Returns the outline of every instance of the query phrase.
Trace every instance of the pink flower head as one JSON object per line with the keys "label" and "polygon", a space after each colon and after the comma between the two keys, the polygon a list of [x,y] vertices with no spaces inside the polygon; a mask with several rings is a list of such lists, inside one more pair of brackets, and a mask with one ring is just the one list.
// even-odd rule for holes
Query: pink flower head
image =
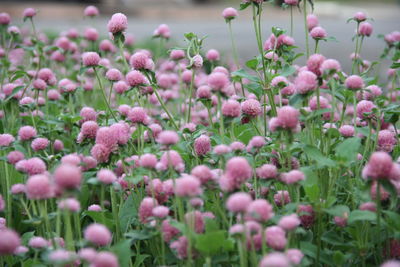
{"label": "pink flower head", "polygon": [[57,139],[54,141],[54,142],[53,146],[55,151],[57,152],[58,151],[62,151],[64,149],[64,145],[62,141]]}
{"label": "pink flower head", "polygon": [[110,33],[115,34],[125,31],[127,29],[128,23],[127,17],[124,14],[120,13],[115,13],[111,18],[107,24],[108,30]]}
{"label": "pink flower head", "polygon": [[117,179],[116,175],[111,170],[105,169],[101,169],[97,174],[97,179],[102,183],[106,185],[108,185],[114,183]]}
{"label": "pink flower head", "polygon": [[316,40],[318,40],[323,39],[327,37],[327,34],[325,29],[319,26],[315,27],[310,31],[310,33],[311,37]]}
{"label": "pink flower head", "polygon": [[135,53],[131,56],[129,61],[131,66],[135,69],[137,70],[146,69],[151,69],[153,64],[151,59],[148,54],[142,51],[140,51]]}
{"label": "pink flower head", "polygon": [[285,248],[287,241],[285,234],[286,234],[284,230],[281,227],[277,226],[271,226],[266,228],[265,233],[265,238],[268,246],[276,250],[282,250]]}
{"label": "pink flower head", "polygon": [[265,164],[256,170],[256,172],[258,177],[262,179],[269,179],[276,178],[278,174],[278,172],[276,166],[272,164]]}
{"label": "pink flower head", "polygon": [[12,145],[10,144],[15,141],[15,138],[10,134],[0,134],[0,147],[4,147]]}
{"label": "pink flower head", "polygon": [[134,87],[141,85],[147,84],[148,82],[146,78],[141,72],[136,70],[133,70],[126,74],[126,82],[127,82],[129,86]]}
{"label": "pink flower head", "polygon": [[202,194],[201,184],[199,180],[193,176],[189,175],[186,175],[178,179],[176,179],[175,187],[174,191],[177,196],[182,197],[194,197]]}
{"label": "pink flower head", "polygon": [[26,194],[29,199],[45,199],[50,198],[53,194],[53,187],[48,176],[41,174],[39,175],[35,175],[28,178],[26,185]]}
{"label": "pink flower head", "polygon": [[213,174],[209,168],[207,166],[203,165],[199,165],[195,167],[194,167],[191,172],[191,175],[199,179],[202,185],[213,179]]}
{"label": "pink flower head", "polygon": [[106,78],[110,81],[118,81],[122,79],[122,74],[118,69],[112,68],[114,69],[109,69],[106,73]]}
{"label": "pink flower head", "polygon": [[165,130],[165,131],[160,132],[157,137],[157,141],[159,144],[168,146],[176,144],[179,142],[179,138],[178,134],[174,131],[169,130]]}
{"label": "pink flower head", "polygon": [[242,142],[236,141],[234,143],[233,141],[230,145],[230,148],[234,151],[242,151],[245,149],[245,145]]}
{"label": "pink flower head", "polygon": [[84,15],[90,17],[94,17],[99,15],[99,11],[97,7],[90,5],[91,6],[87,6],[84,10]]}
{"label": "pink flower head", "polygon": [[364,179],[374,179],[372,180],[381,179],[386,179],[390,177],[390,174],[394,165],[391,157],[388,153],[384,152],[374,152],[371,156],[367,164],[364,168],[362,172],[362,175]]}
{"label": "pink flower head", "polygon": [[345,80],[345,84],[348,89],[354,90],[358,90],[364,88],[364,82],[362,78],[360,76],[356,75],[351,75]]}
{"label": "pink flower head", "polygon": [[0,13],[0,25],[7,25],[11,22],[11,18],[9,14],[4,12]]}
{"label": "pink flower head", "polygon": [[145,223],[149,222],[149,217],[153,216],[153,210],[157,205],[157,201],[155,200],[150,197],[145,197],[141,202],[139,208],[139,217],[141,222],[144,223]]}
{"label": "pink flower head", "polygon": [[361,24],[360,22],[358,34],[362,36],[366,36],[368,37],[372,34],[373,30],[373,28],[371,24],[367,22],[362,22]]}
{"label": "pink flower head", "polygon": [[224,155],[229,153],[233,150],[228,146],[223,144],[219,145],[218,145],[214,147],[213,152],[217,155]]}
{"label": "pink flower head", "polygon": [[294,6],[298,5],[299,1],[300,0],[284,0],[285,4],[289,5]]}
{"label": "pink flower head", "polygon": [[207,81],[209,86],[215,91],[220,91],[227,87],[229,83],[229,81],[228,77],[224,73],[218,72],[213,72],[208,76],[208,80]]}
{"label": "pink flower head", "polygon": [[333,72],[331,71],[338,72],[342,69],[341,68],[340,64],[337,60],[333,59],[328,59],[323,61],[320,67],[320,72],[323,74],[327,72]]}
{"label": "pink flower head", "polygon": [[98,212],[102,210],[101,208],[102,207],[96,204],[93,204],[88,207],[88,211],[94,211]]}
{"label": "pink flower head", "polygon": [[297,214],[290,214],[292,215],[287,215],[282,217],[279,221],[278,225],[282,228],[287,231],[291,231],[297,228],[300,224],[301,223],[299,218]]}
{"label": "pink flower head", "polygon": [[354,136],[355,132],[354,127],[351,125],[344,125],[339,128],[339,132],[342,136],[346,137],[350,137]]}
{"label": "pink flower head", "polygon": [[198,233],[202,233],[204,231],[205,225],[203,215],[200,211],[191,211],[193,212],[186,213],[184,217],[185,217],[185,222],[189,227],[193,228],[194,232]]}
{"label": "pink flower head", "polygon": [[272,205],[268,203],[269,202],[264,199],[256,199],[248,205],[246,212],[246,218],[260,222],[265,222],[272,218],[274,215],[273,209]]}
{"label": "pink flower head", "polygon": [[49,143],[49,140],[46,138],[37,138],[32,141],[31,146],[34,151],[45,150]]}
{"label": "pink flower head", "polygon": [[206,54],[206,58],[210,61],[218,61],[220,59],[220,55],[218,51],[215,49],[212,49],[208,50]]}
{"label": "pink flower head", "polygon": [[298,249],[289,249],[286,251],[286,255],[290,262],[295,265],[299,265],[301,262],[304,256],[304,254]]}
{"label": "pink flower head", "polygon": [[197,98],[210,99],[211,97],[211,88],[209,86],[205,85],[203,85],[198,88],[196,92]]}
{"label": "pink flower head", "polygon": [[171,32],[169,26],[165,24],[162,24],[157,27],[157,29],[153,32],[153,36],[157,37],[161,37],[167,39],[169,39],[171,35]]}
{"label": "pink flower head", "polygon": [[292,171],[285,173],[284,172],[281,176],[281,181],[282,181],[287,184],[292,184],[297,183],[300,181],[301,181],[305,180],[305,176],[304,173],[298,170],[292,170]]}
{"label": "pink flower head", "polygon": [[241,157],[234,157],[230,159],[229,159],[226,165],[226,175],[232,182],[235,186],[236,187],[238,187],[244,182],[252,176],[252,169],[248,162],[245,158]]}
{"label": "pink flower head", "polygon": [[110,148],[102,144],[97,144],[93,146],[90,152],[93,157],[94,158],[100,163],[106,162],[109,160],[109,156],[111,152]]}
{"label": "pink flower head", "polygon": [[392,152],[393,149],[397,142],[397,140],[395,136],[395,133],[389,130],[380,130],[378,134],[378,149],[389,153]]}
{"label": "pink flower head", "polygon": [[285,190],[279,190],[274,196],[274,200],[276,205],[279,206],[283,206],[289,203],[290,203],[291,199],[290,198],[289,192]]}
{"label": "pink flower head", "polygon": [[156,166],[158,170],[165,170],[171,167],[177,171],[179,172],[183,172],[185,167],[183,160],[179,153],[173,150],[171,150],[164,152],[164,153],[161,157],[160,161]]}
{"label": "pink flower head", "polygon": [[118,136],[116,132],[110,127],[100,127],[97,132],[96,135],[96,141],[95,139],[96,144],[101,144],[107,147],[110,151],[114,149],[117,145],[118,141]]}
{"label": "pink flower head", "polygon": [[82,174],[80,168],[76,166],[69,164],[62,164],[55,170],[54,175],[54,180],[57,185],[61,188],[66,189],[75,189],[80,187],[81,182],[82,178]]}
{"label": "pink flower head", "polygon": [[242,212],[242,213],[246,211],[247,207],[249,206],[252,201],[252,200],[251,196],[247,193],[243,192],[238,192],[231,195],[230,195],[226,202],[226,208],[231,212],[235,213]]}
{"label": "pink flower head", "polygon": [[182,50],[175,49],[170,52],[170,58],[173,60],[179,60],[184,58],[185,56],[185,52]]}
{"label": "pink flower head", "polygon": [[353,17],[353,19],[357,21],[357,22],[361,22],[366,20],[367,19],[367,15],[363,12],[356,12]]}
{"label": "pink flower head", "polygon": [[[321,96],[319,96],[319,101],[320,109],[325,109],[330,107],[329,102],[325,97]],[[310,109],[314,111],[318,109],[318,105],[317,96],[314,96],[310,99],[309,104]]]}
{"label": "pink flower head", "polygon": [[36,249],[40,249],[48,247],[48,241],[42,237],[33,237],[29,240],[28,245],[29,246]]}
{"label": "pink flower head", "polygon": [[310,228],[314,223],[315,215],[313,208],[311,205],[299,205],[297,209],[297,213],[299,216],[302,226],[306,228]]}
{"label": "pink flower head", "polygon": [[112,236],[110,231],[104,225],[95,223],[93,223],[87,227],[84,232],[84,238],[88,241],[96,245],[97,246],[105,246],[111,243],[112,239]]}
{"label": "pink flower head", "polygon": [[261,114],[261,106],[260,102],[254,99],[249,99],[241,103],[242,112],[248,116],[253,117],[255,117]]}
{"label": "pink flower head", "polygon": [[249,142],[248,146],[247,147],[248,152],[250,152],[253,148],[258,149],[262,148],[266,143],[265,138],[262,136],[254,136]]}
{"label": "pink flower head", "polygon": [[194,149],[197,155],[199,156],[203,156],[209,152],[210,150],[211,152],[211,142],[210,138],[206,135],[200,135],[194,142]]}
{"label": "pink flower head", "polygon": [[279,108],[277,112],[277,119],[280,127],[284,129],[295,129],[297,126],[299,122],[299,116],[300,114],[298,110],[290,106],[285,106],[280,108]]}
{"label": "pink flower head", "polygon": [[203,59],[201,55],[198,54],[196,55],[192,58],[193,63],[193,67],[196,68],[201,68],[203,65]]}
{"label": "pink flower head", "polygon": [[47,85],[45,81],[41,79],[37,79],[32,83],[34,84],[32,84],[35,89],[40,90],[45,90],[47,87]]}
{"label": "pink flower head", "polygon": [[30,175],[41,174],[45,172],[46,170],[46,166],[45,162],[41,159],[37,157],[36,157],[25,160],[21,160],[17,162],[15,167],[16,167],[17,170],[24,172]]}
{"label": "pink flower head", "polygon": [[301,94],[305,94],[316,89],[318,85],[317,81],[317,77],[313,72],[307,71],[300,71],[294,82],[297,93]]}
{"label": "pink flower head", "polygon": [[83,107],[80,112],[80,116],[84,119],[82,120],[83,122],[88,121],[96,121],[97,117],[97,113],[96,112],[93,108],[89,107]]}
{"label": "pink flower head", "polygon": [[307,17],[307,26],[309,31],[311,31],[311,30],[319,25],[318,17],[317,16],[313,14],[309,14]]}
{"label": "pink flower head", "polygon": [[271,84],[273,87],[277,87],[282,88],[289,85],[289,82],[286,77],[282,76],[278,76],[274,78],[273,78],[271,82]]}
{"label": "pink flower head", "polygon": [[269,254],[265,256],[264,256],[259,265],[259,267],[289,267],[292,265],[291,264],[288,258],[284,253],[277,252],[273,252]]}
{"label": "pink flower head", "polygon": [[58,204],[58,208],[62,210],[67,210],[74,213],[79,212],[81,208],[80,203],[77,199],[73,198],[69,198],[65,199],[62,199]]}
{"label": "pink flower head", "polygon": [[367,113],[371,113],[376,106],[375,105],[373,102],[367,100],[363,100],[359,102],[356,107],[357,116],[361,119],[366,119],[371,117],[373,115],[364,114]]}
{"label": "pink flower head", "polygon": [[153,216],[159,218],[164,218],[168,216],[169,212],[170,211],[168,207],[164,206],[158,206],[154,208],[153,207],[152,212]]}
{"label": "pink flower head", "polygon": [[139,162],[140,166],[146,168],[155,168],[157,163],[157,157],[153,154],[148,153],[141,156]]}
{"label": "pink flower head", "polygon": [[129,111],[128,116],[129,120],[133,122],[134,123],[144,123],[147,117],[147,113],[146,112],[143,108],[139,107],[134,107]]}
{"label": "pink flower head", "polygon": [[24,154],[22,152],[15,150],[16,151],[12,151],[8,153],[7,158],[7,162],[14,165],[15,164],[21,160],[25,159],[24,158]]}
{"label": "pink flower head", "polygon": [[238,117],[239,117],[241,112],[241,106],[239,102],[235,100],[231,99],[229,99],[222,104],[222,114],[227,117],[233,117],[231,118]]}
{"label": "pink flower head", "polygon": [[325,57],[322,55],[318,54],[314,54],[310,56],[307,61],[307,69],[317,75],[320,76],[321,74],[320,68],[322,64],[325,60]]}
{"label": "pink flower head", "polygon": [[26,18],[31,18],[35,16],[36,14],[36,10],[33,8],[26,8],[23,12],[23,17]]}
{"label": "pink flower head", "polygon": [[98,66],[100,59],[100,57],[97,52],[86,52],[82,54],[82,63],[87,67],[89,67]]}
{"label": "pink flower head", "polygon": [[231,20],[235,18],[239,15],[237,10],[236,9],[232,7],[228,7],[223,10],[222,15],[225,19],[226,20]]}
{"label": "pink flower head", "polygon": [[21,242],[19,235],[14,231],[10,229],[6,228],[0,228],[0,237],[1,235],[0,242],[0,254],[1,256],[6,255],[10,255],[14,253],[18,246],[20,246]]}

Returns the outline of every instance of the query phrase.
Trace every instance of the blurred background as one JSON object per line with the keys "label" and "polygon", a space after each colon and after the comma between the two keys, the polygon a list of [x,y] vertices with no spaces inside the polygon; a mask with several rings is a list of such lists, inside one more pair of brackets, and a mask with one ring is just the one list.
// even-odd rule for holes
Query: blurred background
{"label": "blurred background", "polygon": [[[208,35],[204,45],[206,49],[213,48],[217,49],[229,59],[230,53],[230,44],[227,25],[221,15],[222,10],[226,7],[230,6],[238,8],[241,1],[237,0],[96,0],[29,0],[0,0],[0,12],[7,12],[13,17],[12,24],[22,26],[22,11],[27,7],[35,7],[39,12],[35,20],[38,28],[44,31],[51,31],[58,32],[67,30],[72,27],[82,31],[89,26],[94,26],[106,37],[106,25],[110,15],[116,12],[121,12],[127,15],[129,19],[128,32],[133,33],[138,41],[151,37],[153,31],[160,23],[166,23],[171,27],[172,37],[176,42],[181,43],[185,32],[196,32],[199,36]],[[355,49],[352,40],[355,30],[355,24],[346,22],[355,12],[360,11],[366,12],[369,17],[375,19],[371,22],[374,27],[373,35],[365,40],[361,54],[363,58],[372,61],[377,60],[385,45],[382,39],[376,37],[400,29],[400,0],[341,0],[335,1],[315,0],[315,14],[319,17],[320,25],[326,29],[329,36],[335,37],[337,41],[324,42],[320,45],[321,51],[325,56],[338,59],[346,69],[351,63],[349,56]],[[252,26],[250,9],[240,13],[239,17],[233,21],[233,29],[237,42],[238,49],[242,60],[251,59],[257,52],[255,38]],[[279,0],[274,4],[266,4],[263,21],[262,32],[264,41],[271,33],[271,27],[275,25],[289,30],[290,24],[290,12],[279,7]],[[304,27],[300,10],[294,9],[295,21],[294,37],[300,49],[304,47]],[[101,16],[93,20],[83,18],[83,9],[88,5],[94,5],[100,8]]]}

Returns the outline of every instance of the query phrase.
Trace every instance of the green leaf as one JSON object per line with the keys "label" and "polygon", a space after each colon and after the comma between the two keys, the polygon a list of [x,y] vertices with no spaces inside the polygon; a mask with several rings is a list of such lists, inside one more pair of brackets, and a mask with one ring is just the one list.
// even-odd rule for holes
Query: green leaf
{"label": "green leaf", "polygon": [[7,102],[21,90],[25,87],[23,86],[19,86],[15,87],[12,91],[12,92],[7,98],[5,101]]}
{"label": "green leaf", "polygon": [[126,237],[133,241],[142,240],[147,240],[152,238],[152,237],[156,235],[156,233],[150,232],[147,230],[133,230],[135,231],[131,231],[125,234]]}
{"label": "green leaf", "polygon": [[347,215],[351,212],[350,211],[349,207],[348,207],[344,205],[338,205],[336,206],[335,206],[325,210],[327,213],[333,216],[336,216],[343,217],[344,214],[348,214]]}
{"label": "green leaf", "polygon": [[318,201],[320,195],[320,191],[318,185],[316,184],[309,186],[304,186],[304,189],[307,196],[310,201],[310,202],[314,202]]}
{"label": "green leaf", "polygon": [[390,67],[391,69],[395,69],[400,68],[400,62],[394,62]]}
{"label": "green leaf", "polygon": [[123,240],[112,247],[111,250],[115,253],[118,258],[120,266],[123,267],[128,267],[130,263],[131,253],[131,240]]}
{"label": "green leaf", "polygon": [[129,195],[125,201],[120,209],[118,217],[119,217],[120,222],[121,230],[123,233],[127,231],[128,227],[131,223],[136,216],[137,218],[137,208],[135,205],[134,200],[132,195]]}
{"label": "green leaf", "polygon": [[296,71],[296,70],[293,66],[287,65],[285,65],[282,70],[281,74],[279,75],[287,77],[295,73]]}
{"label": "green leaf", "polygon": [[256,58],[254,59],[252,59],[246,62],[245,65],[249,68],[253,70],[256,70],[258,66],[258,59]]}
{"label": "green leaf", "polygon": [[259,80],[259,78],[255,76],[253,76],[249,74],[243,69],[240,69],[236,71],[231,73],[232,78],[236,78],[237,77],[241,78],[245,78],[249,80],[254,82],[258,82]]}
{"label": "green leaf", "polygon": [[305,145],[303,149],[306,155],[311,159],[317,162],[317,165],[321,167],[325,166],[330,167],[335,167],[336,165],[336,163],[332,160],[326,157],[321,153],[319,149],[313,146],[309,145]]}
{"label": "green leaf", "polygon": [[245,3],[241,3],[239,9],[239,10],[243,10],[247,8],[251,3],[249,2],[243,2]]}
{"label": "green leaf", "polygon": [[[96,222],[104,224],[106,227],[110,229],[113,229],[115,224],[114,225],[114,221],[110,212],[102,211],[86,211],[81,215],[86,216],[88,216],[94,220]],[[104,218],[104,223],[103,222],[103,216]]]}
{"label": "green leaf", "polygon": [[345,140],[335,148],[336,154],[337,156],[346,160],[347,166],[350,162],[355,161],[360,147],[361,146],[361,142],[360,138],[356,137],[354,137]]}
{"label": "green leaf", "polygon": [[219,253],[232,250],[234,247],[234,243],[232,239],[228,239],[226,235],[226,231],[222,231],[213,232],[200,235],[196,236],[196,239],[195,246],[198,251],[204,254],[209,256],[214,255]]}
{"label": "green leaf", "polygon": [[358,221],[375,221],[376,219],[376,214],[375,212],[360,210],[355,210],[351,212],[349,217],[348,220],[348,224],[351,224]]}

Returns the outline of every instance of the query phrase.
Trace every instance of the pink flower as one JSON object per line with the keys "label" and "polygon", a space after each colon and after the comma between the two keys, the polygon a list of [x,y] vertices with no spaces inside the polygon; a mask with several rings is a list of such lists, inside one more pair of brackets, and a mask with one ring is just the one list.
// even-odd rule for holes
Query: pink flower
{"label": "pink flower", "polygon": [[285,4],[289,5],[294,6],[298,5],[299,1],[300,0],[284,0]]}
{"label": "pink flower", "polygon": [[140,157],[139,163],[141,167],[148,168],[155,168],[157,163],[157,158],[154,154],[146,153]]}
{"label": "pink flower", "polygon": [[283,128],[284,129],[296,129],[297,126],[299,122],[299,116],[300,114],[298,110],[290,106],[286,106],[279,108],[277,112],[277,118],[279,127]]}
{"label": "pink flower", "polygon": [[48,241],[45,239],[41,237],[33,237],[29,240],[28,245],[29,246],[33,248],[40,249],[48,247]]}
{"label": "pink flower", "polygon": [[126,82],[127,82],[129,86],[134,87],[141,85],[147,84],[148,82],[146,78],[141,72],[136,70],[133,70],[126,74]]}
{"label": "pink flower", "polygon": [[364,168],[362,172],[362,175],[364,179],[374,179],[372,180],[381,179],[387,179],[390,175],[391,172],[394,165],[391,157],[388,153],[384,152],[374,152],[371,156],[367,164]]}
{"label": "pink flower", "polygon": [[371,24],[367,22],[364,22],[360,23],[359,27],[358,31],[359,30],[358,34],[362,36],[366,36],[368,37],[372,34],[373,30],[373,28]]}
{"label": "pink flower", "polygon": [[32,141],[31,146],[34,151],[45,150],[49,143],[49,140],[46,138],[37,138]]}
{"label": "pink flower", "polygon": [[102,207],[96,204],[93,204],[88,207],[88,211],[94,211],[98,212],[102,210],[101,208]]}
{"label": "pink flower", "polygon": [[289,267],[291,266],[290,262],[288,258],[285,254],[278,252],[273,252],[265,256],[264,256],[259,265],[259,267]]}
{"label": "pink flower", "polygon": [[118,69],[112,68],[114,69],[109,69],[106,73],[106,78],[111,81],[118,81],[122,79],[122,74]]}
{"label": "pink flower", "polygon": [[220,72],[212,72],[208,77],[208,85],[215,91],[220,91],[226,87],[228,86],[229,82],[228,76]]}
{"label": "pink flower", "polygon": [[23,12],[23,17],[26,18],[31,18],[35,16],[36,14],[36,10],[33,8],[26,8]]}
{"label": "pink flower", "polygon": [[389,153],[390,152],[392,151],[397,142],[397,140],[394,132],[387,130],[380,130],[378,134],[378,149]]}
{"label": "pink flower", "polygon": [[231,212],[236,213],[241,212],[245,212],[247,208],[250,204],[252,200],[251,196],[247,193],[243,192],[238,192],[231,195],[230,195],[226,202],[226,208]]}
{"label": "pink flower", "polygon": [[146,69],[151,69],[153,64],[151,58],[145,52],[141,51],[135,53],[131,56],[129,61],[131,66],[135,69],[137,70]]}
{"label": "pink flower", "polygon": [[251,117],[255,117],[261,114],[261,106],[260,102],[254,99],[249,99],[241,103],[242,112],[247,115]]}
{"label": "pink flower", "polygon": [[272,218],[274,216],[273,207],[266,200],[262,199],[256,199],[247,206],[246,215],[246,217],[259,222],[265,222]]}
{"label": "pink flower", "polygon": [[314,224],[315,214],[312,206],[310,205],[299,205],[297,209],[297,213],[299,216],[301,223],[304,228],[309,228]]}
{"label": "pink flower", "polygon": [[88,262],[93,262],[97,254],[96,250],[92,248],[83,248],[79,250],[78,254],[80,259],[84,260]]}
{"label": "pink flower", "polygon": [[321,75],[320,67],[325,60],[325,58],[323,55],[317,54],[312,54],[307,61],[307,69],[312,72],[319,76]]}
{"label": "pink flower", "polygon": [[237,10],[234,8],[230,7],[223,9],[222,16],[227,20],[231,20],[238,16],[239,15]]}
{"label": "pink flower", "polygon": [[164,218],[168,216],[169,212],[169,208],[165,206],[158,206],[154,208],[153,207],[152,212],[153,216],[159,218]]}
{"label": "pink flower", "polygon": [[66,189],[75,189],[80,187],[81,182],[82,178],[82,174],[80,168],[76,166],[69,164],[62,164],[55,170],[54,175],[54,180],[57,185],[61,188]]}
{"label": "pink flower", "polygon": [[185,223],[191,228],[193,228],[194,232],[198,233],[202,233],[204,230],[205,225],[202,213],[199,211],[191,211],[193,212],[186,213],[184,217],[185,217]]}
{"label": "pink flower", "polygon": [[170,38],[171,34],[171,32],[169,26],[165,24],[160,24],[157,29],[153,32],[153,36],[157,37],[161,37],[166,39]]}
{"label": "pink flower", "polygon": [[102,183],[106,185],[109,185],[115,182],[117,179],[116,175],[111,170],[105,169],[101,169],[97,174],[97,179]]}
{"label": "pink flower", "polygon": [[147,117],[147,113],[146,112],[143,108],[139,107],[134,107],[129,111],[128,116],[129,120],[130,120],[134,123],[144,123]]}
{"label": "pink flower", "polygon": [[100,59],[100,57],[97,52],[86,52],[82,54],[82,63],[87,67],[89,67],[98,66]]}
{"label": "pink flower", "polygon": [[58,208],[62,210],[67,210],[74,213],[79,212],[81,208],[80,203],[77,199],[73,198],[62,199],[58,204]]}
{"label": "pink flower", "polygon": [[274,200],[276,205],[279,206],[283,206],[289,203],[290,203],[291,199],[290,198],[289,192],[284,190],[279,190],[274,196]]}
{"label": "pink flower", "polygon": [[287,184],[292,184],[297,183],[300,181],[301,181],[305,180],[305,176],[304,173],[298,170],[293,170],[287,173],[283,173],[281,176],[281,181],[282,181]]}
{"label": "pink flower", "polygon": [[0,231],[0,237],[1,235],[0,242],[0,255],[8,255],[13,254],[17,247],[20,246],[21,242],[19,235],[14,231],[10,229],[6,228],[1,228]]}
{"label": "pink flower", "polygon": [[35,175],[28,178],[26,185],[26,194],[29,199],[45,199],[50,198],[53,194],[53,187],[48,176],[40,174],[41,175]]}
{"label": "pink flower", "polygon": [[230,159],[229,159],[226,165],[226,174],[229,178],[233,180],[235,185],[241,185],[241,184],[252,176],[252,169],[247,160],[243,157],[234,157]]}
{"label": "pink flower", "polygon": [[201,68],[203,65],[203,59],[201,55],[198,54],[196,55],[192,58],[193,62],[193,67],[196,68]]}
{"label": "pink flower", "polygon": [[156,167],[159,170],[167,170],[170,166],[174,169],[179,172],[183,172],[185,167],[185,165],[179,153],[173,150],[169,150],[169,151],[164,152],[164,154],[162,155],[160,160]]}
{"label": "pink flower", "polygon": [[94,158],[100,163],[106,162],[109,160],[109,156],[111,152],[110,148],[102,144],[97,144],[93,146],[90,152],[93,157]]}
{"label": "pink flower", "polygon": [[356,12],[353,17],[357,22],[361,22],[366,20],[367,18],[366,14],[363,12]]}
{"label": "pink flower", "polygon": [[295,265],[299,265],[301,262],[304,256],[304,254],[298,249],[289,249],[286,251],[286,255],[290,262]]}
{"label": "pink flower", "polygon": [[199,156],[203,156],[209,152],[210,150],[211,152],[211,143],[210,138],[206,135],[200,135],[194,142],[194,147],[195,153]]}
{"label": "pink flower", "polygon": [[297,214],[290,214],[292,215],[287,215],[282,217],[279,221],[278,225],[282,228],[287,231],[291,231],[295,229],[299,226],[301,222]]}
{"label": "pink flower", "polygon": [[198,165],[192,169],[191,174],[192,175],[200,180],[201,184],[204,184],[213,179],[213,174],[209,168],[207,166],[203,165]]}
{"label": "pink flower", "polygon": [[214,49],[209,49],[211,50],[208,50],[206,54],[206,58],[210,61],[218,61],[220,59],[220,55],[218,51]]}
{"label": "pink flower", "polygon": [[112,239],[111,233],[104,225],[95,223],[92,223],[85,229],[84,234],[84,238],[88,241],[96,245],[97,246],[105,246],[111,243]]}
{"label": "pink flower", "polygon": [[142,223],[148,223],[149,221],[149,217],[153,216],[153,210],[157,205],[157,201],[155,200],[150,197],[145,197],[141,202],[139,208],[139,218]]}
{"label": "pink flower", "polygon": [[320,71],[322,74],[328,71],[328,72],[332,71],[339,72],[341,69],[340,63],[337,60],[333,59],[328,59],[323,61],[320,67]]}
{"label": "pink flower", "polygon": [[239,102],[235,100],[231,99],[229,99],[222,104],[222,114],[227,117],[239,117],[241,112],[241,106]]}
{"label": "pink flower", "polygon": [[342,136],[346,137],[350,137],[354,136],[355,132],[354,127],[351,125],[344,125],[339,128],[339,132]]}
{"label": "pink flower", "polygon": [[366,119],[371,117],[373,115],[367,115],[363,113],[371,113],[376,106],[375,105],[373,102],[367,100],[363,100],[359,102],[356,107],[357,116],[361,119]]}
{"label": "pink flower", "polygon": [[272,164],[265,164],[256,170],[256,172],[258,177],[262,179],[269,179],[276,178],[278,174],[278,172],[276,166]]}
{"label": "pink flower", "polygon": [[230,144],[230,148],[234,151],[243,151],[245,149],[245,145],[241,142],[236,141]]}
{"label": "pink flower", "polygon": [[0,147],[4,147],[12,145],[10,144],[15,141],[15,138],[10,134],[0,134]]}
{"label": "pink flower", "polygon": [[30,159],[25,160],[21,160],[16,163],[16,166],[15,166],[17,170],[27,173],[30,175],[41,174],[45,172],[46,170],[46,165],[42,159],[35,157]]}
{"label": "pink flower", "polygon": [[276,250],[282,250],[285,248],[287,241],[285,234],[285,232],[281,227],[277,226],[271,226],[266,228],[265,233],[265,238],[268,246]]}
{"label": "pink flower", "polygon": [[309,14],[307,17],[307,26],[309,31],[311,31],[311,30],[319,25],[318,17],[317,16],[313,14]]}
{"label": "pink flower", "polygon": [[179,138],[178,134],[174,131],[167,130],[159,133],[157,137],[157,141],[159,144],[168,146],[173,145],[179,142]]}
{"label": "pink flower", "polygon": [[317,40],[322,39],[327,37],[327,35],[326,30],[321,27],[317,26],[318,27],[314,27],[310,32],[310,34],[312,38]]}
{"label": "pink flower", "polygon": [[168,243],[174,237],[180,233],[179,230],[171,225],[168,220],[164,220],[162,223],[162,232],[164,241]]}
{"label": "pink flower", "polygon": [[24,154],[22,152],[15,150],[17,151],[12,151],[8,153],[7,158],[8,163],[13,164],[13,165],[20,161],[24,159]]}
{"label": "pink flower", "polygon": [[107,25],[108,31],[113,34],[116,34],[122,32],[126,30],[128,25],[127,17],[123,14],[121,13],[117,13],[113,14]]}
{"label": "pink flower", "polygon": [[232,151],[230,147],[226,145],[222,144],[220,145],[218,145],[214,147],[213,152],[217,155],[224,155],[230,153]]}
{"label": "pink flower", "polygon": [[187,175],[177,179],[176,179],[174,192],[177,196],[182,197],[194,197],[202,194],[201,184],[199,180],[193,176],[189,175]]}
{"label": "pink flower", "polygon": [[300,71],[294,82],[297,93],[301,94],[305,94],[316,89],[318,85],[317,80],[317,76],[313,73],[309,71]]}
{"label": "pink flower", "polygon": [[84,10],[84,15],[90,17],[94,17],[99,15],[99,9],[98,11],[97,7],[90,5],[91,6],[87,6]]}
{"label": "pink flower", "polygon": [[173,60],[179,60],[184,58],[185,56],[185,52],[182,50],[175,49],[170,52],[170,58]]}
{"label": "pink flower", "polygon": [[11,18],[9,14],[4,12],[0,13],[0,25],[7,25],[11,22]]}
{"label": "pink flower", "polygon": [[345,79],[345,84],[348,89],[356,90],[364,88],[365,85],[363,80],[360,76],[356,75],[352,75]]}
{"label": "pink flower", "polygon": [[[175,241],[170,244],[170,248],[176,252],[179,259],[184,259],[188,257],[188,241],[186,237],[185,236],[181,236]],[[194,252],[193,250],[192,253]]]}

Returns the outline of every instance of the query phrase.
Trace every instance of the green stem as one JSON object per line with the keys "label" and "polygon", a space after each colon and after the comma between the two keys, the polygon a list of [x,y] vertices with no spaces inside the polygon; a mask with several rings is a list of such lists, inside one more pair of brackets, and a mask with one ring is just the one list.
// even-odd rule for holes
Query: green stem
{"label": "green stem", "polygon": [[102,93],[102,95],[108,109],[115,121],[117,121],[117,119],[112,111],[112,110],[109,103],[108,103],[106,94],[105,93],[104,88],[103,86],[97,70],[96,67],[93,67],[93,69],[95,73],[97,80],[99,84],[100,89]]}
{"label": "green stem", "polygon": [[306,49],[306,56],[308,59],[310,55],[309,44],[309,35],[307,21],[307,1],[305,0],[303,2],[303,15],[305,31]]}
{"label": "green stem", "polygon": [[238,70],[239,68],[240,70],[240,66],[239,64],[237,48],[235,42],[234,38],[231,24],[231,20],[229,20],[228,23],[229,32],[231,41],[232,49],[233,56],[235,64]]}
{"label": "green stem", "polygon": [[192,100],[193,95],[193,91],[195,76],[195,71],[196,70],[192,69],[191,81],[189,89],[189,97],[188,110],[187,123],[189,123],[191,119]]}

